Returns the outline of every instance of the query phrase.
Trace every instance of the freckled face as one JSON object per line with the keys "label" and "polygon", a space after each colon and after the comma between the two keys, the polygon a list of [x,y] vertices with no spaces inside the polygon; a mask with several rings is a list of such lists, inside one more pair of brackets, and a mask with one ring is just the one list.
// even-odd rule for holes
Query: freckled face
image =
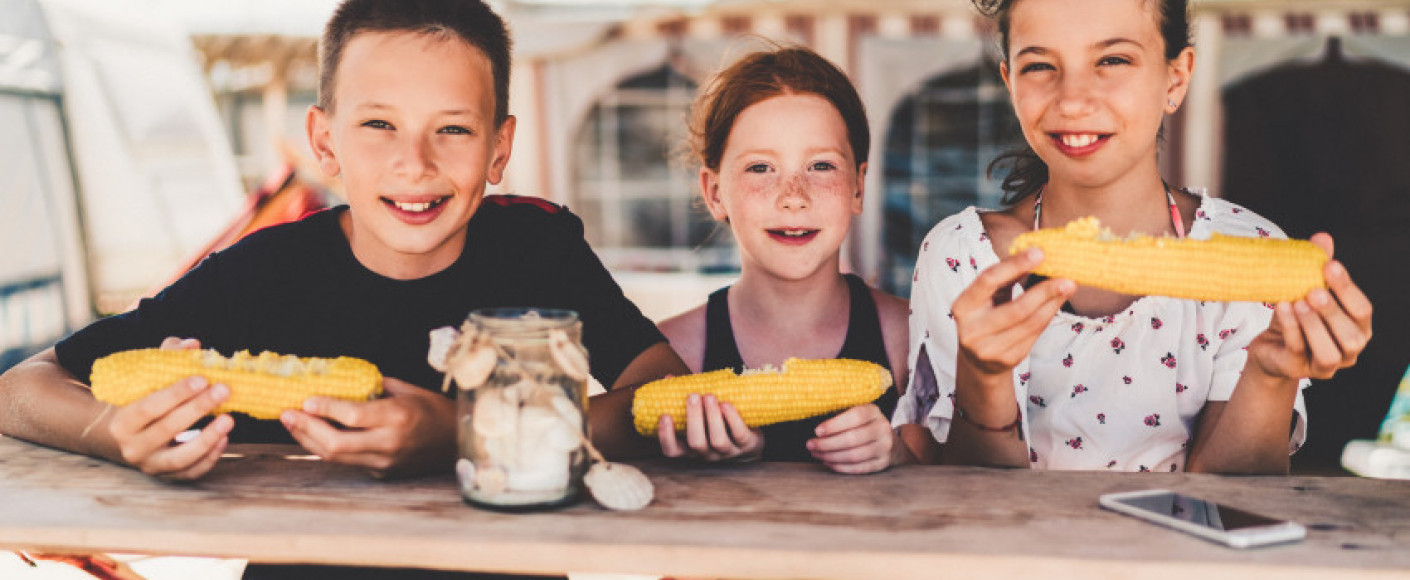
{"label": "freckled face", "polygon": [[777,96],[747,107],[736,119],[723,151],[719,172],[702,169],[701,178],[706,200],[715,219],[728,219],[740,248],[744,269],[791,280],[817,275],[835,275],[838,270],[839,250],[849,230],[851,217],[862,212],[864,163],[859,171],[849,141],[845,122],[834,106],[822,97],[806,94]]}
{"label": "freckled face", "polygon": [[334,111],[310,110],[308,124],[310,139],[325,174],[341,177],[351,210],[344,218],[344,229],[359,260],[378,273],[400,279],[423,277],[448,267],[459,256],[464,244],[466,224],[481,203],[486,183],[499,183],[508,158],[514,125],[512,117],[499,127],[494,126],[495,97],[491,64],[482,52],[460,39],[405,32],[365,32],[357,34],[346,46],[334,89]]}
{"label": "freckled face", "polygon": [[1156,2],[1146,0],[1020,0],[1010,13],[1009,58],[1003,71],[1025,138],[1049,167],[1054,180],[1069,179],[1084,187],[1107,185],[1143,165],[1155,170],[1156,136],[1164,115],[1183,99],[1194,57],[1191,49],[1172,62],[1164,57],[1165,44],[1157,26]]}

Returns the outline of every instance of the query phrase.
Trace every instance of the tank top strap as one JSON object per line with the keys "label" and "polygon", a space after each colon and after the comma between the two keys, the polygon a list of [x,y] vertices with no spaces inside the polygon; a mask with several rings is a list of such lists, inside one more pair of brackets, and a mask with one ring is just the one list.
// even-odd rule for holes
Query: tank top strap
{"label": "tank top strap", "polygon": [[738,373],[743,371],[744,363],[737,347],[731,324],[727,297],[730,287],[726,286],[715,291],[708,298],[706,309],[706,323],[705,350],[702,365],[702,372],[729,368]]}
{"label": "tank top strap", "polygon": [[869,287],[861,278],[853,274],[844,275],[849,287],[850,301],[850,309],[847,333],[838,358],[846,358],[874,362],[890,370],[889,359],[886,350],[878,313]]}

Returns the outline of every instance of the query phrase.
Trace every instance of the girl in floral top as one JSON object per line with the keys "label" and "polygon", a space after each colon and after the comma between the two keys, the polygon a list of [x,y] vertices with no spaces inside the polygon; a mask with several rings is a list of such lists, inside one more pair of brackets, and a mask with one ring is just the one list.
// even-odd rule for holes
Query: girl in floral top
{"label": "girl in floral top", "polygon": [[[1043,257],[1038,249],[1008,257],[1008,246],[1020,233],[1093,215],[1116,234],[1204,238],[1215,232],[1241,236],[1284,236],[1275,225],[1237,205],[1190,192],[1171,191],[1158,172],[1156,151],[1161,120],[1181,106],[1194,65],[1184,0],[974,0],[981,10],[997,19],[1005,59],[1000,68],[1029,148],[1001,159],[1013,165],[1005,181],[1007,210],[988,212],[970,208],[941,222],[927,235],[918,259],[911,300],[911,388],[899,403],[894,423],[923,423],[944,446],[944,461],[965,464],[1031,466],[1035,468],[1286,473],[1289,455],[1305,438],[1306,421],[1301,390],[1308,377],[1324,378],[1353,363],[1371,335],[1371,305],[1338,262],[1329,261],[1324,272],[1328,285],[1291,304],[1223,303],[1132,296],[1029,275]],[[1320,233],[1312,238],[1331,255],[1331,237]]]}

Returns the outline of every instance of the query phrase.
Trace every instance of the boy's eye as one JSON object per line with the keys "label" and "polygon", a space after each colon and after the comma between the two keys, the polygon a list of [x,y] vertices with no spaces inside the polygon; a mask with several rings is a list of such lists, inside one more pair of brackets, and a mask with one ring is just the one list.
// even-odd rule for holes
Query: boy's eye
{"label": "boy's eye", "polygon": [[468,135],[474,134],[472,130],[462,126],[447,126],[440,129],[439,132],[447,134]]}
{"label": "boy's eye", "polygon": [[819,161],[811,164],[810,166],[810,170],[817,171],[828,171],[833,170],[837,167],[833,163],[825,161]]}
{"label": "boy's eye", "polygon": [[380,120],[369,120],[362,123],[361,126],[377,129],[392,129],[393,127],[390,123]]}
{"label": "boy's eye", "polygon": [[769,167],[767,164],[759,163],[754,163],[746,166],[744,170],[749,173],[766,173],[769,171]]}

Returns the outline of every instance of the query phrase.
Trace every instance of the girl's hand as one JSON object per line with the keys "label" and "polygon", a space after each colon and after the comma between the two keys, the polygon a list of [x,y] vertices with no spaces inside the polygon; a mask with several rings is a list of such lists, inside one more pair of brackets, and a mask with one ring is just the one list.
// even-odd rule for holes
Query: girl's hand
{"label": "girl's hand", "polygon": [[957,297],[952,306],[959,346],[957,366],[974,377],[1008,385],[1012,371],[1030,352],[1033,345],[1061,306],[1076,290],[1076,283],[1063,279],[1048,279],[1030,288],[1015,300],[1012,296],[1012,287],[1033,270],[1043,260],[1042,251],[1035,248],[1006,258],[985,270]]}
{"label": "girl's hand", "polygon": [[[1353,365],[1372,335],[1371,321],[1373,308],[1369,300],[1353,282],[1342,263],[1330,259],[1323,268],[1328,289],[1313,289],[1303,300],[1275,305],[1273,318],[1268,328],[1249,345],[1249,365],[1269,377],[1296,380],[1305,377],[1323,379],[1330,378],[1337,370]],[[1322,248],[1330,258],[1333,254],[1334,244],[1330,234],[1318,233],[1310,239]]]}
{"label": "girl's hand", "polygon": [[[191,480],[201,477],[212,469],[228,444],[228,434],[235,423],[229,415],[221,415],[191,437],[177,438],[229,397],[229,389],[224,385],[209,385],[204,378],[193,375],[114,411],[106,428],[117,445],[123,461],[147,474],[166,479]],[[168,337],[161,344],[162,349],[200,349],[198,340]]]}
{"label": "girl's hand", "polygon": [[817,437],[807,442],[807,447],[814,457],[836,472],[859,474],[880,471],[890,466],[894,449],[897,442],[888,419],[874,403],[853,407],[821,423],[816,430]]}
{"label": "girl's hand", "polygon": [[685,440],[684,445],[677,434],[670,415],[661,415],[658,424],[658,436],[663,454],[668,457],[694,456],[709,461],[733,460],[742,461],[755,460],[762,456],[764,437],[762,431],[749,428],[732,404],[719,402],[714,395],[691,394],[687,397]]}
{"label": "girl's hand", "polygon": [[383,383],[387,397],[365,402],[355,402],[323,397],[311,397],[305,401],[303,411],[286,410],[280,418],[294,438],[309,451],[329,461],[365,467],[376,477],[427,472],[442,467],[448,470],[455,457],[456,419],[454,402],[444,396],[387,376]]}

